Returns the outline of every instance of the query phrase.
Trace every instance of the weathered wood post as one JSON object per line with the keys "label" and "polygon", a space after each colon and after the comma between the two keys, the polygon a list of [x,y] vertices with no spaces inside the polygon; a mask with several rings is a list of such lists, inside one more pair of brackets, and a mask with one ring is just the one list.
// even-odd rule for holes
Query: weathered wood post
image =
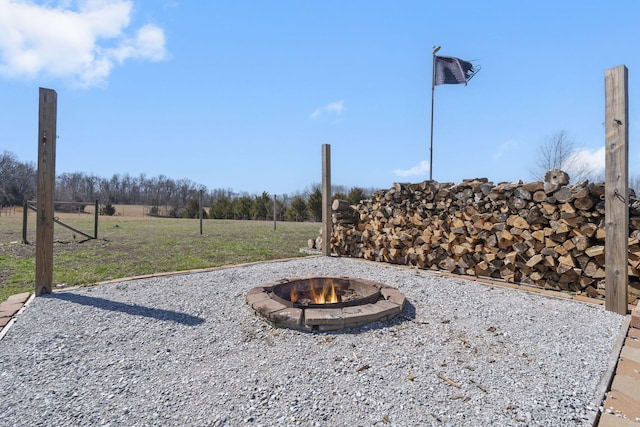
{"label": "weathered wood post", "polygon": [[323,144],[322,147],[322,256],[331,256],[331,250],[330,239],[332,226],[331,203],[331,177],[330,144]]}
{"label": "weathered wood post", "polygon": [[276,221],[276,196],[274,193],[273,200],[273,223],[274,231],[275,231],[277,226]]}
{"label": "weathered wood post", "polygon": [[628,71],[626,66],[622,65],[605,71],[605,97],[606,103],[605,120],[606,142],[605,197],[605,278],[606,282],[605,297],[605,309],[624,315],[627,313],[628,259],[629,214],[628,201]]}
{"label": "weathered wood post", "polygon": [[52,291],[53,271],[53,242],[54,220],[55,162],[56,146],[57,102],[57,93],[50,89],[39,88],[38,155],[37,192],[36,256],[35,294],[38,296]]}
{"label": "weathered wood post", "polygon": [[98,239],[98,229],[99,209],[99,203],[98,199],[95,200],[94,215],[94,239]]}
{"label": "weathered wood post", "polygon": [[22,236],[22,240],[23,244],[28,244],[27,235],[27,231],[28,211],[28,201],[24,199],[23,206],[23,219]]}
{"label": "weathered wood post", "polygon": [[198,212],[199,220],[199,229],[200,235],[203,235],[203,222],[204,212],[202,195],[204,190],[200,190],[199,193],[199,198],[198,202],[199,206]]}

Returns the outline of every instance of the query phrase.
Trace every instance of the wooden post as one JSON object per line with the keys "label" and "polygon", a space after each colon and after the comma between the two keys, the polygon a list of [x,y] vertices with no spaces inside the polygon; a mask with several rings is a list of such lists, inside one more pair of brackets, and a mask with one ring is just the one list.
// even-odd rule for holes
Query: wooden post
{"label": "wooden post", "polygon": [[55,162],[56,146],[57,102],[57,93],[50,89],[39,88],[38,155],[37,190],[36,254],[35,294],[38,296],[52,291],[53,271],[53,242],[54,220]]}
{"label": "wooden post", "polygon": [[27,231],[28,211],[28,202],[26,199],[23,204],[23,219],[22,236],[22,240],[23,244],[28,244],[27,235]]}
{"label": "wooden post", "polygon": [[330,239],[332,227],[331,200],[331,177],[330,144],[323,144],[322,147],[322,256],[331,256],[331,250]]}
{"label": "wooden post", "polygon": [[605,116],[606,145],[605,194],[605,278],[606,282],[605,297],[605,309],[626,316],[627,310],[628,263],[629,213],[628,202],[628,69],[623,65],[605,71],[605,99],[606,103]]}
{"label": "wooden post", "polygon": [[94,215],[94,239],[97,239],[98,237],[98,222],[99,214],[98,210],[99,208],[98,199],[95,200]]}
{"label": "wooden post", "polygon": [[274,225],[273,223],[274,231],[275,231],[277,226],[276,223],[276,196],[274,193],[273,200],[273,217]]}
{"label": "wooden post", "polygon": [[199,213],[198,211],[199,219],[200,235],[204,234],[203,233],[203,220],[204,212],[203,214],[202,195],[203,190],[200,190],[199,193]]}

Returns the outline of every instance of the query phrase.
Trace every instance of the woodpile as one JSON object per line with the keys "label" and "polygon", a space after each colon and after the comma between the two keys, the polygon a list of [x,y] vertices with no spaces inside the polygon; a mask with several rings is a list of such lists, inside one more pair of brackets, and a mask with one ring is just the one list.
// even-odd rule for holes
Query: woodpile
{"label": "woodpile", "polygon": [[[494,184],[483,178],[467,180],[457,184],[429,181],[413,184],[394,184],[393,188],[376,192],[371,199],[354,206],[342,200],[333,201],[333,229],[331,240],[332,251],[339,255],[446,271],[458,274],[489,277],[533,285],[548,289],[582,292],[594,297],[604,294],[605,261],[604,254],[604,184],[583,183],[568,185],[568,178],[556,173],[547,175],[545,182]],[[630,285],[640,280],[640,207],[634,196],[630,205],[629,265]]]}

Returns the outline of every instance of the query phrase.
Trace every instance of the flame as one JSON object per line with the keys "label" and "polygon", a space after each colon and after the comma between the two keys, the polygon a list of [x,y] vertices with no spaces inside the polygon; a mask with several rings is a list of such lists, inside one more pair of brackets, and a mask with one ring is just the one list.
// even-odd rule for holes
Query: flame
{"label": "flame", "polygon": [[314,280],[310,281],[309,291],[307,292],[299,290],[297,286],[292,287],[290,293],[290,301],[295,302],[301,302],[311,304],[328,304],[341,302],[341,298],[337,291],[334,282],[328,279],[323,279],[321,285]]}
{"label": "flame", "polygon": [[335,287],[333,283],[332,282],[329,290],[329,294],[327,300],[328,303],[335,303],[340,302],[340,299],[336,291]]}

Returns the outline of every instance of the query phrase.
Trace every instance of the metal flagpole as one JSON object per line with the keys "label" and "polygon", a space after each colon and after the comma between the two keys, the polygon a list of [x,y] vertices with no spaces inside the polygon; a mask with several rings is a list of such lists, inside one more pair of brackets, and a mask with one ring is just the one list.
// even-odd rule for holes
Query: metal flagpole
{"label": "metal flagpole", "polygon": [[441,46],[434,46],[432,53],[432,88],[431,111],[431,117],[430,140],[430,163],[429,180],[431,181],[433,176],[432,175],[433,153],[433,130],[434,108],[435,81],[435,75],[436,53],[440,50]]}

